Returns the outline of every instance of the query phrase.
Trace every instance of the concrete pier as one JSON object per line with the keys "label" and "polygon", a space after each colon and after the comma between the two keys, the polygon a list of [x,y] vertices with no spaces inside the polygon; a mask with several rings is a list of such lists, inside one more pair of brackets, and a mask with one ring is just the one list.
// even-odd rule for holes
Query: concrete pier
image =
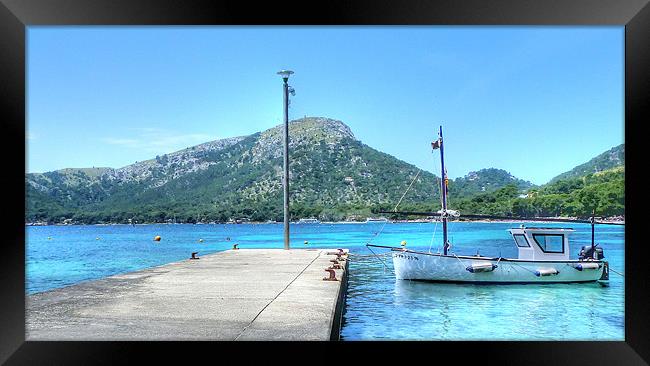
{"label": "concrete pier", "polygon": [[347,281],[347,260],[340,263],[343,268],[335,270],[338,281],[323,281],[329,275],[325,270],[336,257],[334,249],[238,249],[202,256],[197,260],[186,260],[144,270],[86,282],[63,288],[27,296],[26,323],[26,340],[35,340],[327,340],[338,339]]}

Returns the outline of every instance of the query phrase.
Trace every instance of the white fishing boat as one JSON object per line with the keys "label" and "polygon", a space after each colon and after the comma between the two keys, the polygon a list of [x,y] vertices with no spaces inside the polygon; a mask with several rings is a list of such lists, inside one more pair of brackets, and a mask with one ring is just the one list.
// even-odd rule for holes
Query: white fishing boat
{"label": "white fishing boat", "polygon": [[301,224],[319,224],[320,222],[318,219],[314,218],[305,218],[301,219],[296,223]]}
{"label": "white fishing boat", "polygon": [[383,217],[379,217],[377,218],[368,218],[366,219],[366,223],[386,223],[390,221],[387,218]]}
{"label": "white fishing boat", "polygon": [[[440,149],[442,178],[440,188],[442,209],[437,212],[399,212],[395,210],[386,213],[409,215],[438,216],[442,224],[442,253],[410,250],[405,247],[405,241],[401,247],[367,244],[367,248],[374,247],[390,249],[395,275],[398,280],[413,280],[441,282],[492,283],[560,283],[604,281],[608,280],[609,271],[608,262],[604,261],[603,249],[594,243],[594,226],[597,222],[593,216],[590,220],[576,220],[552,218],[527,218],[523,220],[590,223],[592,230],[592,241],[590,246],[584,246],[576,259],[570,259],[569,239],[574,230],[570,228],[538,227],[527,227],[523,225],[508,230],[518,251],[518,258],[489,257],[478,255],[458,255],[451,250],[451,244],[448,238],[447,226],[448,220],[460,217],[494,219],[513,219],[513,217],[504,217],[484,215],[462,215],[457,211],[447,210],[447,178],[444,166],[444,155],[442,133],[440,126],[439,138],[431,144],[434,149]],[[598,222],[598,224],[612,224],[607,222]]]}

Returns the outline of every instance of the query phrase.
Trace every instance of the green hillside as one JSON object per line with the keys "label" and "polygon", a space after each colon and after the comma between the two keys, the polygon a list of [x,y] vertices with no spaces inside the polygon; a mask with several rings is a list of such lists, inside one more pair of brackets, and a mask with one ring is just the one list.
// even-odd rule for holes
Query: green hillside
{"label": "green hillside", "polygon": [[463,198],[470,197],[483,192],[489,193],[508,185],[514,185],[518,191],[526,190],[534,186],[532,183],[515,177],[506,171],[501,169],[492,168],[482,169],[476,172],[470,172],[465,177],[461,177],[449,182],[449,193],[454,198]]}
{"label": "green hillside", "polygon": [[462,200],[454,207],[465,213],[521,216],[528,217],[553,217],[557,216],[570,217],[589,217],[594,209],[597,216],[624,216],[625,210],[625,174],[624,167],[620,166],[597,173],[557,180],[541,187],[530,189],[525,196],[520,194],[516,186],[510,185],[491,193],[479,195],[471,198]]}
{"label": "green hillside", "polygon": [[[282,220],[282,128],[278,127],[250,135],[208,142],[117,169],[107,168],[65,169],[53,172],[26,174],[26,221],[57,223],[67,220],[76,223],[172,222],[224,222],[232,219],[245,218],[255,221]],[[339,121],[318,117],[307,117],[290,123],[290,186],[292,219],[315,217],[325,220],[365,219],[379,209],[392,209],[421,169],[370,147],[356,139],[348,126]],[[562,178],[540,187],[512,176],[507,171],[491,168],[473,172],[449,182],[449,206],[465,213],[561,215],[580,216],[588,212],[593,204],[604,215],[621,215],[624,207],[624,171],[621,167],[583,176]],[[422,170],[402,201],[400,209],[438,210],[439,206],[439,177]]]}
{"label": "green hillside", "polygon": [[[60,222],[67,218],[79,223],[125,222],[132,218],[138,222],[162,222],[174,220],[181,222],[208,221],[222,221],[244,217],[255,221],[282,220],[282,135],[279,127],[224,143],[219,141],[198,146],[119,169],[110,169],[101,174],[88,175],[84,169],[69,169],[41,174],[27,174],[27,221],[41,221]],[[376,204],[397,202],[419,170],[414,166],[371,148],[356,140],[348,127],[341,122],[323,118],[305,118],[290,123],[292,218],[318,216],[325,220],[340,220],[352,216],[370,214],[369,207]],[[403,202],[433,202],[434,174],[422,171]]]}
{"label": "green hillside", "polygon": [[551,179],[550,183],[563,179],[579,177],[600,172],[620,166],[624,166],[625,162],[625,144],[621,144],[597,156],[585,163],[577,166],[569,171],[561,174]]}

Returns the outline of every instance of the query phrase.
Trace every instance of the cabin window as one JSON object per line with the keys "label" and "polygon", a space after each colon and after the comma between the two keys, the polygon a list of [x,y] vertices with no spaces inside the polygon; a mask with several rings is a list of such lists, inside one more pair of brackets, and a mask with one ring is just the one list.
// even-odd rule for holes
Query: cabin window
{"label": "cabin window", "polygon": [[530,246],[527,240],[523,234],[515,234],[513,236],[517,246],[520,247],[530,247]]}
{"label": "cabin window", "polygon": [[542,250],[543,252],[548,253],[564,253],[563,246],[564,242],[562,234],[533,234],[533,238]]}

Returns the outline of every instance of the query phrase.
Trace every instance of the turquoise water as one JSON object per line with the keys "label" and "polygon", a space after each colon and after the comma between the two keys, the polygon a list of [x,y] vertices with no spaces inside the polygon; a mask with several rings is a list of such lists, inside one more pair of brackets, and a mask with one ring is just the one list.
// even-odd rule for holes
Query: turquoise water
{"label": "turquoise water", "polygon": [[[440,240],[440,226],[430,223],[374,224],[300,224],[291,226],[292,247],[350,248],[351,256],[348,293],[341,338],[345,340],[390,339],[421,340],[624,340],[624,277],[610,272],[610,287],[602,287],[598,284],[482,285],[436,284],[394,280],[391,258],[384,258],[388,269],[364,247],[371,238],[373,244],[397,245],[405,239],[409,249],[437,251]],[[188,258],[194,250],[200,255],[230,249],[235,242],[242,248],[282,248],[282,224],[238,225],[165,225],[57,226],[27,227],[26,293],[35,293],[76,283],[163,264]],[[451,223],[450,237],[456,254],[475,254],[479,247],[481,255],[516,257],[516,249],[506,230],[519,224],[501,223]],[[603,248],[612,270],[624,274],[624,228],[617,226],[598,226],[596,240]],[[576,233],[572,236],[571,257],[575,258],[581,246],[590,244],[590,226],[583,224],[575,224]],[[159,243],[152,240],[157,234],[163,238]],[[543,224],[566,228],[567,224]]]}

